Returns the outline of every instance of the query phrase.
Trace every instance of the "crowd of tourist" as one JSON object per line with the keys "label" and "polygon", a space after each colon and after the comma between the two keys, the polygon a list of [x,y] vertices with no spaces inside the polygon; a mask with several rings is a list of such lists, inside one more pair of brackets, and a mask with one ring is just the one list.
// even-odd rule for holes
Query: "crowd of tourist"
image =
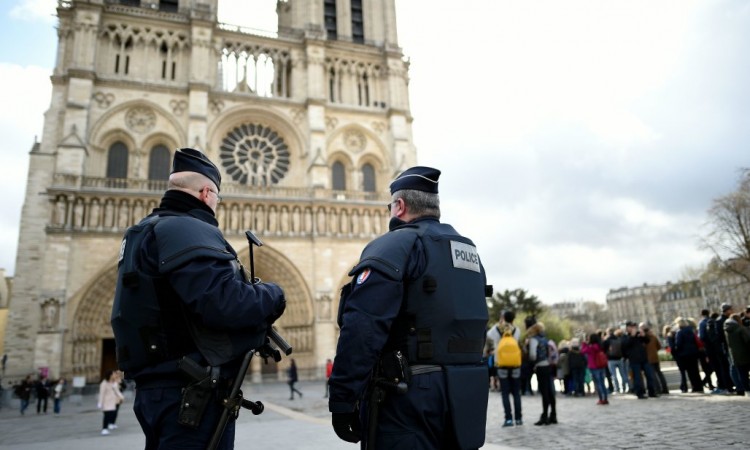
{"label": "crowd of tourist", "polygon": [[608,405],[611,395],[633,394],[639,399],[654,398],[671,393],[661,366],[663,360],[674,360],[680,375],[680,389],[682,393],[726,395],[750,395],[750,305],[742,312],[727,304],[722,304],[719,312],[702,311],[700,321],[679,316],[670,324],[664,326],[659,337],[650,323],[626,321],[619,326],[556,342],[546,337],[544,325],[533,317],[526,317],[524,333],[514,325],[515,313],[504,310],[499,321],[488,329],[486,352],[490,376],[490,390],[501,391],[505,416],[504,427],[523,425],[521,396],[533,394],[531,380],[536,374],[538,390],[542,400],[543,413],[536,425],[557,424],[555,393],[575,397],[597,394],[597,405]]}

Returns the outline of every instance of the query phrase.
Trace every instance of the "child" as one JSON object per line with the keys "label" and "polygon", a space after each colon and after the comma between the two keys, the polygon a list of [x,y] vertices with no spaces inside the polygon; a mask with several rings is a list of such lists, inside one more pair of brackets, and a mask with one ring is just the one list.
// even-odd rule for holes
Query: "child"
{"label": "child", "polygon": [[568,365],[570,370],[572,382],[571,389],[576,397],[580,396],[584,396],[584,391],[585,375],[587,363],[586,357],[580,352],[580,340],[574,337],[571,341],[571,347],[568,356]]}
{"label": "child", "polygon": [[569,350],[569,342],[563,339],[559,344],[559,359],[557,369],[557,377],[560,381],[562,386],[562,391],[564,395],[571,395],[572,391],[570,387],[571,380],[570,371],[568,363]]}

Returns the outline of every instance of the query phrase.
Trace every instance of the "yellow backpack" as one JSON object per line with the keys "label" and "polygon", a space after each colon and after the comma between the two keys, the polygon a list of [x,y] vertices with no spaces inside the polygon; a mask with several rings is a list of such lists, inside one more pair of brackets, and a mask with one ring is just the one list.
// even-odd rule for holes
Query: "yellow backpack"
{"label": "yellow backpack", "polygon": [[521,366],[521,361],[522,355],[520,345],[513,335],[515,328],[507,326],[498,344],[495,355],[495,366],[501,368],[516,368]]}

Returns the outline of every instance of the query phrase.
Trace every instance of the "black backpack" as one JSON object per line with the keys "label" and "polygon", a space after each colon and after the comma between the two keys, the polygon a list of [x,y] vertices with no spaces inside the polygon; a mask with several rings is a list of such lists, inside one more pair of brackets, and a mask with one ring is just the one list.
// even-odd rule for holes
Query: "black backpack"
{"label": "black backpack", "polygon": [[622,341],[619,337],[614,337],[610,339],[607,355],[608,353],[608,357],[619,359],[623,357],[622,350]]}
{"label": "black backpack", "polygon": [[538,343],[536,353],[536,358],[535,362],[539,362],[543,361],[548,360],[548,338],[539,336],[538,339]]}
{"label": "black backpack", "polygon": [[707,322],[706,338],[710,344],[717,344],[720,342],[720,338],[718,334],[719,333],[717,321],[715,318],[709,318]]}

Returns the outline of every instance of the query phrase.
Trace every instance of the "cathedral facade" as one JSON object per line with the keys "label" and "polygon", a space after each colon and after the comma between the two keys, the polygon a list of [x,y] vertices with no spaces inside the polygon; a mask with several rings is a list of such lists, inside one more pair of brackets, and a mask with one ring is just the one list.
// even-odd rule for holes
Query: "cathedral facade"
{"label": "cathedral facade", "polygon": [[[114,340],[109,322],[117,271],[117,257],[124,231],[156,207],[165,189],[174,149],[187,146],[203,150],[222,172],[222,200],[216,212],[220,227],[247,267],[250,261],[244,230],[251,230],[266,244],[254,251],[256,277],[282,285],[288,301],[286,312],[276,325],[292,346],[301,373],[315,377],[336,349],[338,292],[366,243],[387,230],[388,183],[401,171],[416,163],[408,98],[408,63],[397,43],[395,0],[278,0],[278,32],[267,33],[217,22],[217,0],[62,0],[58,6],[58,46],[50,108],[46,111],[42,139],[31,150],[27,186],[22,214],[16,266],[5,337],[7,376],[16,378],[42,370],[53,376],[85,377],[88,383],[98,381],[103,371],[115,367]],[[276,377],[280,368],[254,361],[252,378]]]}

